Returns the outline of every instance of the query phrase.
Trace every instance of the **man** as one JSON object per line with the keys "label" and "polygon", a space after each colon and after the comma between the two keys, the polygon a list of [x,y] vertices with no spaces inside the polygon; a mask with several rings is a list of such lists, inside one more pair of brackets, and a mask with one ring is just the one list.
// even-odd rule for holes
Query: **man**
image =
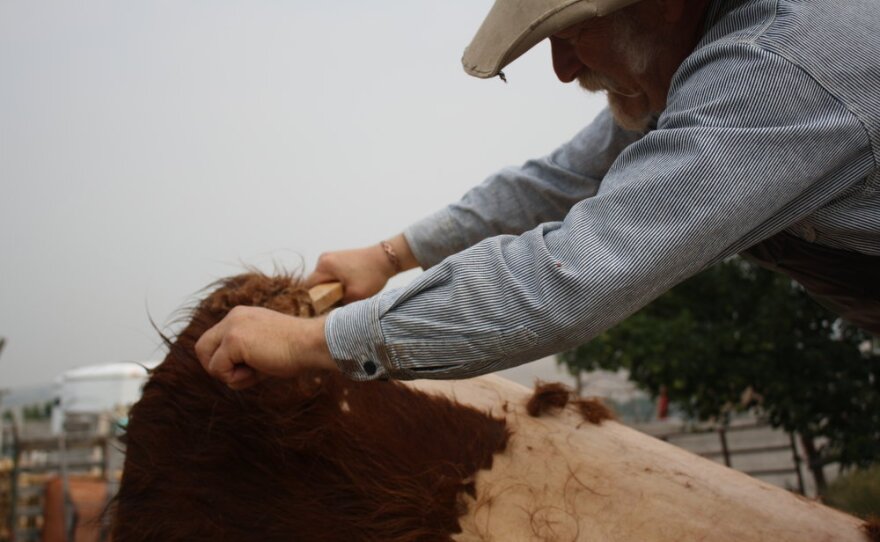
{"label": "man", "polygon": [[[607,92],[610,110],[549,156],[496,174],[455,203],[378,246],[323,255],[308,282],[343,281],[349,303],[324,319],[304,320],[252,308],[239,308],[201,338],[196,349],[205,369],[235,388],[249,386],[262,374],[286,376],[303,366],[337,367],[353,378],[464,378],[516,365],[580,344],[623,319],[681,281],[723,259],[741,252],[800,281],[816,298],[864,328],[880,334],[880,10],[873,0],[498,0],[462,60],[468,73],[489,78],[544,38],[551,40],[554,68],[560,80]],[[394,273],[420,265],[428,270],[408,287],[375,295]]]}

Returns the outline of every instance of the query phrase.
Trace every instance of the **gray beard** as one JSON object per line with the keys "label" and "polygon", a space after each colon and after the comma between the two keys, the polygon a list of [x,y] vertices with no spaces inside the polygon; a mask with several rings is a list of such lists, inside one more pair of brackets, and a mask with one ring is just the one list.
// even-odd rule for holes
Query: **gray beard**
{"label": "gray beard", "polygon": [[[655,113],[649,110],[644,94],[639,91],[623,91],[610,77],[588,70],[583,70],[577,77],[580,86],[590,92],[604,91],[607,95],[609,106],[617,124],[627,130],[643,132],[647,130]],[[619,14],[614,14],[615,38],[610,47],[623,56],[628,71],[632,74],[637,75],[645,73],[655,58],[654,44],[636,29],[630,20]],[[641,98],[646,105],[635,113],[628,112],[624,106],[624,100]]]}
{"label": "gray beard", "polygon": [[633,114],[624,110],[621,102],[623,98],[621,96],[609,93],[607,96],[609,107],[616,124],[623,129],[642,133],[647,132],[653,120],[654,114],[646,106],[636,114]]}

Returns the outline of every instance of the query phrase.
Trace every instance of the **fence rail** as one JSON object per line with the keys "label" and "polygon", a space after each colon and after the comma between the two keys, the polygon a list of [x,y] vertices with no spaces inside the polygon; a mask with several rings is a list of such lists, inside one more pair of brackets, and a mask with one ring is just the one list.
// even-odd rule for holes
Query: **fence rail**
{"label": "fence rail", "polygon": [[716,461],[754,477],[784,477],[793,482],[795,487],[788,487],[804,495],[808,493],[802,470],[804,460],[794,435],[773,428],[768,424],[759,420],[718,427],[704,427],[692,429],[678,428],[674,430],[660,430],[643,427],[638,428],[656,437],[706,458]]}

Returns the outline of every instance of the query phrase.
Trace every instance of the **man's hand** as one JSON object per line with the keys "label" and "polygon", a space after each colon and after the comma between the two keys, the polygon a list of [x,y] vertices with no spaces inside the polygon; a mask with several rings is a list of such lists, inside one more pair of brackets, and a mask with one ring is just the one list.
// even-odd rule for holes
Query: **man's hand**
{"label": "man's hand", "polygon": [[[315,270],[306,280],[305,286],[309,288],[321,283],[337,281],[342,283],[345,291],[343,302],[348,303],[370,297],[378,293],[398,271],[392,261],[380,245],[376,244],[370,247],[325,253],[320,256]],[[415,259],[404,236],[401,234],[388,241],[399,260],[401,271],[417,267],[418,263]]]}
{"label": "man's hand", "polygon": [[293,317],[264,308],[240,306],[232,309],[222,321],[204,333],[195,346],[197,357],[207,372],[233,389],[241,389],[251,386],[265,376],[288,377],[305,368],[311,367],[336,369],[336,364],[332,359],[324,337],[325,317],[306,319]]}

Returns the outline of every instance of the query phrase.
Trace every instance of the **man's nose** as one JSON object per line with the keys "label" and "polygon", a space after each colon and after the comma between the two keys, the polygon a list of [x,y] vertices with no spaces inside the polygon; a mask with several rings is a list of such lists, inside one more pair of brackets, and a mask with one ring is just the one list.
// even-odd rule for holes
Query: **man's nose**
{"label": "man's nose", "polygon": [[550,36],[553,65],[554,70],[559,80],[564,83],[568,83],[576,79],[577,76],[584,67],[584,64],[578,59],[575,49],[568,40]]}

